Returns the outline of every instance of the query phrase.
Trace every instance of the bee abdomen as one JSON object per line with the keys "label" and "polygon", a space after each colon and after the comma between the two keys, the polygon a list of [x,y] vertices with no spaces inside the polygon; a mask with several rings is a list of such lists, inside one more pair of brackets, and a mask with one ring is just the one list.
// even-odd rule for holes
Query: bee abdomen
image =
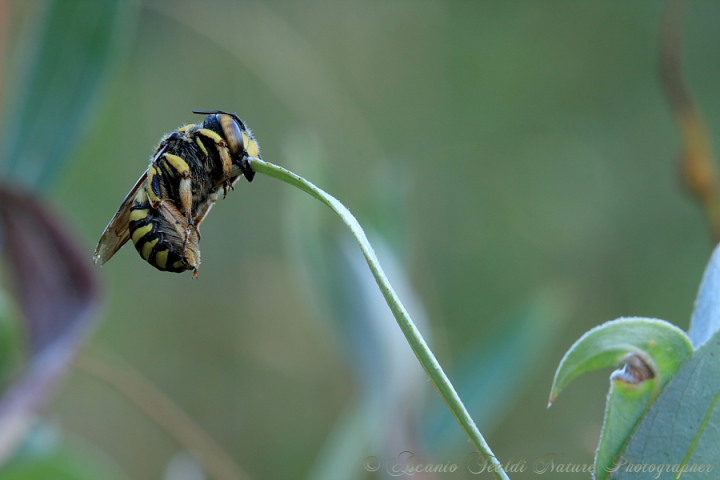
{"label": "bee abdomen", "polygon": [[160,220],[149,214],[145,219],[129,223],[130,227],[131,237],[136,248],[141,257],[159,270],[179,273],[196,267],[196,265],[192,265],[190,261],[182,251],[182,245],[176,245],[168,240],[163,231]]}
{"label": "bee abdomen", "polygon": [[136,198],[131,208],[129,227],[131,238],[137,250],[143,259],[161,271],[167,271],[179,273],[197,267],[182,253],[182,246],[170,240],[164,232],[170,231],[166,221],[159,217],[156,211],[151,208],[147,200],[147,196],[142,192]]}
{"label": "bee abdomen", "polygon": [[190,264],[187,258],[170,248],[170,244],[164,243],[160,245],[153,246],[152,255],[146,260],[152,265],[162,271],[166,271],[180,273],[196,267]]}

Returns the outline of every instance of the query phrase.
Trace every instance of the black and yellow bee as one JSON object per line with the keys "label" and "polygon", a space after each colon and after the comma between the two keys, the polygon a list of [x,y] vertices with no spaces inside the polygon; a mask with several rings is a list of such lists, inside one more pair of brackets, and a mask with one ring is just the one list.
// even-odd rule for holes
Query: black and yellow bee
{"label": "black and yellow bee", "polygon": [[225,196],[241,175],[251,182],[254,176],[249,160],[260,157],[259,146],[251,132],[240,118],[233,114],[221,111],[194,111],[193,113],[208,115],[202,124],[189,124],[165,136],[158,145],[148,168],[128,194],[106,228],[95,250],[94,258],[95,264],[104,265],[130,238],[143,259],[161,271],[180,272],[193,269],[196,277],[200,262],[199,227],[222,191]]}

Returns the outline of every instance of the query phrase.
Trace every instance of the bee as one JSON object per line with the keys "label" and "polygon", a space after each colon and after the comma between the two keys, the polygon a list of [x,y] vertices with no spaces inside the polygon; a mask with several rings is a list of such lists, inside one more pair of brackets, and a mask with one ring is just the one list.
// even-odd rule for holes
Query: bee
{"label": "bee", "polygon": [[261,158],[258,143],[243,121],[234,114],[222,111],[193,111],[193,113],[208,115],[201,124],[188,124],[165,136],[158,145],[147,169],[130,191],[107,226],[94,252],[94,263],[103,266],[130,238],[143,259],[159,270],[179,273],[193,269],[193,277],[197,277],[200,263],[199,227],[222,192],[225,197],[242,175],[249,182],[255,177],[249,160]]}

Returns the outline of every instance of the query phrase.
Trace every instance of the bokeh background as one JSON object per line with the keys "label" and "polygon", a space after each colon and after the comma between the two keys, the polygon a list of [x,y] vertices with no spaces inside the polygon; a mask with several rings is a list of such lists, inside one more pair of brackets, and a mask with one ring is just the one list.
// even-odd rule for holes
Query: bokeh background
{"label": "bokeh background", "polygon": [[[266,160],[292,168],[338,197],[368,230],[390,275],[501,461],[526,461],[526,472],[511,474],[514,479],[535,478],[533,464],[551,458],[558,463],[591,464],[601,425],[609,371],[579,378],[548,411],[546,403],[555,368],[567,348],[589,328],[621,316],[657,317],[687,329],[694,297],[713,244],[701,212],[683,190],[676,171],[681,139],[659,82],[658,61],[663,2],[465,1],[150,1],[130,3],[118,37],[119,52],[87,118],[87,133],[41,194],[62,211],[90,256],[98,237],[147,162],[162,134],[199,119],[192,109],[222,109],[238,113],[254,131]],[[200,279],[152,270],[129,245],[98,271],[105,286],[105,311],[86,349],[141,373],[207,431],[251,478],[387,478],[386,467],[406,450],[424,463],[460,465],[458,471],[416,478],[490,478],[489,474],[475,475],[465,466],[472,449],[415,362],[363,270],[360,254],[331,212],[289,186],[259,175],[250,185],[243,181],[213,209],[203,226]],[[119,478],[203,479],[176,440],[102,379],[77,370],[65,380],[44,417],[45,431],[58,443]],[[720,4],[701,0],[690,4],[685,25],[685,71],[712,132],[720,132],[719,58],[710,47],[720,44]],[[10,106],[22,66],[48,2],[7,2],[5,101]],[[590,478],[577,472],[561,478]]]}

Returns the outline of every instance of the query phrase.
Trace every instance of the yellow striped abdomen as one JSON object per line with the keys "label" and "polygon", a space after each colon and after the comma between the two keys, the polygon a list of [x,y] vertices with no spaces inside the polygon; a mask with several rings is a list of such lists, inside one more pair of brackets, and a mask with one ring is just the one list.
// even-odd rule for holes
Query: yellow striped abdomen
{"label": "yellow striped abdomen", "polygon": [[189,228],[186,235],[180,235],[177,228],[158,210],[151,207],[148,200],[147,192],[143,188],[136,196],[131,207],[129,229],[132,241],[142,258],[159,270],[179,273],[188,270],[198,268],[200,261],[197,233],[194,229]]}

